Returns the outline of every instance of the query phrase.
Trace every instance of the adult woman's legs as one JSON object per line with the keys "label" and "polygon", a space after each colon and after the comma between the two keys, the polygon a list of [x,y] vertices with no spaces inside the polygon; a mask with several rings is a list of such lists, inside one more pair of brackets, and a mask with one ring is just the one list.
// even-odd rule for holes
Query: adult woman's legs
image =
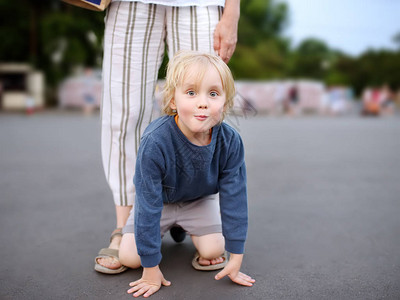
{"label": "adult woman's legs", "polygon": [[[121,230],[124,226],[129,216],[130,211],[132,207],[133,206],[116,206],[117,229],[112,233],[119,232],[121,232]],[[103,266],[110,269],[116,269],[120,268],[122,264],[119,259],[109,256],[111,257],[102,257],[97,259],[97,263],[98,263]],[[118,250],[120,248],[120,244],[123,237],[119,235],[115,235],[110,241],[110,245],[107,247],[110,249],[114,249]]]}
{"label": "adult woman's legs", "polygon": [[[144,4],[139,2],[113,2],[107,12],[104,41],[103,76],[103,98],[101,111],[102,121],[102,129],[101,146],[104,171],[112,192],[116,210],[117,229],[124,226],[134,201],[135,192],[133,183],[136,155],[142,133],[152,118],[154,93],[158,71],[163,59],[165,30],[164,21],[165,12],[162,6]],[[98,259],[98,263],[106,267],[116,268],[115,259],[111,258]],[[121,238],[117,236],[110,242],[110,248],[118,250]]]}

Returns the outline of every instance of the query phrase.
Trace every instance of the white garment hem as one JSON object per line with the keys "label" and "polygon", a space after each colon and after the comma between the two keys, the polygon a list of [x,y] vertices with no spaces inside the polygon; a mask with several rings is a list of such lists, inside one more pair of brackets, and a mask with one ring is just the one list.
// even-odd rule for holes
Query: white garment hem
{"label": "white garment hem", "polygon": [[183,0],[112,0],[112,2],[122,1],[123,2],[139,2],[147,4],[154,4],[167,6],[174,7],[180,7],[197,6],[201,7],[214,6],[219,6],[224,7],[225,3],[225,0],[189,0],[191,1]]}

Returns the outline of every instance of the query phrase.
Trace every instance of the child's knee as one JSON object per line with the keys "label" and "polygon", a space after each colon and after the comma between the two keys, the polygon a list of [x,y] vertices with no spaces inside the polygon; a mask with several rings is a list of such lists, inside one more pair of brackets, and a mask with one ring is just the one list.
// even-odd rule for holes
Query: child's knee
{"label": "child's knee", "polygon": [[195,237],[193,237],[193,241],[201,257],[208,259],[212,259],[220,256],[223,254],[225,247],[225,243],[222,234],[212,234],[208,235]]}

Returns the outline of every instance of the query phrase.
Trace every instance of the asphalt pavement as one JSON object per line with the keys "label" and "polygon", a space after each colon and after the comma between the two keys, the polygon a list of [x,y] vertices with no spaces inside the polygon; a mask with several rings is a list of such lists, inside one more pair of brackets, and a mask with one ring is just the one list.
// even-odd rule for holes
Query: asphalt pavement
{"label": "asphalt pavement", "polygon": [[[322,118],[317,116],[295,117],[257,116],[230,118],[230,123],[239,130],[245,143],[247,165],[250,226],[242,271],[254,277],[257,281],[252,288],[237,286],[227,278],[220,281],[214,281],[215,272],[206,273],[193,270],[190,264],[195,249],[188,238],[181,244],[175,244],[168,235],[163,241],[163,259],[161,268],[166,278],[172,282],[171,287],[164,287],[150,299],[364,299],[400,299],[400,117],[366,118],[355,116]],[[126,292],[129,282],[140,278],[141,270],[130,270],[119,275],[104,275],[93,271],[94,259],[99,249],[106,246],[115,222],[113,202],[102,169],[100,149],[100,117],[53,111],[26,116],[18,114],[0,114],[0,299],[132,299]]]}

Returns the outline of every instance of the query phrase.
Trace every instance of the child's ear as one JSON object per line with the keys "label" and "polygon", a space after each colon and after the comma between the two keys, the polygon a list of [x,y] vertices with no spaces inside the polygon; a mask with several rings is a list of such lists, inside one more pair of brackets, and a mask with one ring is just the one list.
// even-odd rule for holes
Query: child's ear
{"label": "child's ear", "polygon": [[170,102],[169,107],[174,110],[175,108],[176,110],[176,107],[175,102],[173,97]]}

